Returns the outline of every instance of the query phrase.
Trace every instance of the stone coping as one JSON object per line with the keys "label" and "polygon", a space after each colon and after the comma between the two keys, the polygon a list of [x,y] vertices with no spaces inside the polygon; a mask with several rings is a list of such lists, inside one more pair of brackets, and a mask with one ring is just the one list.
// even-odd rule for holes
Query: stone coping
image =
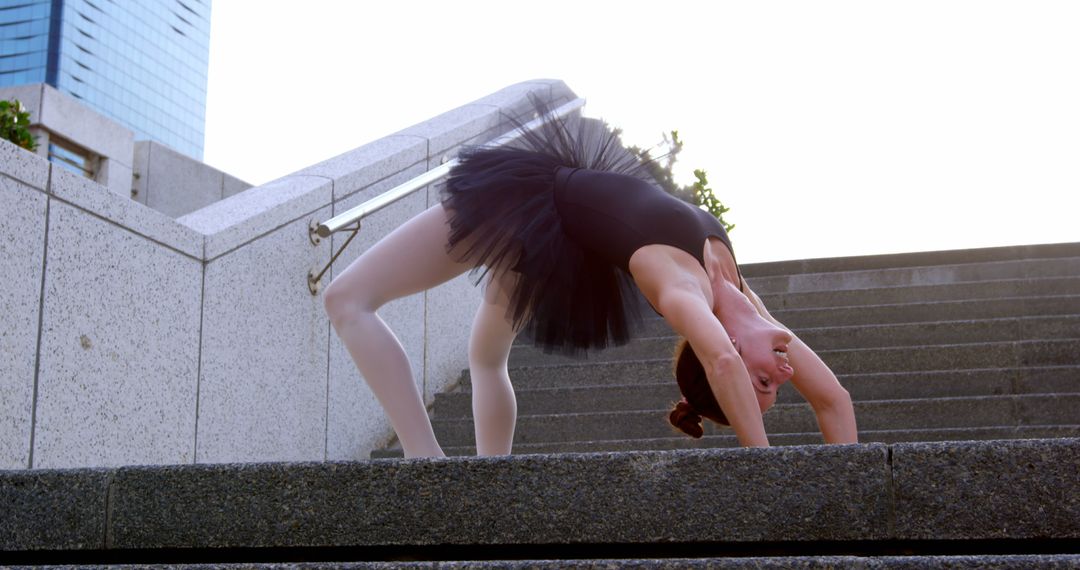
{"label": "stone coping", "polygon": [[47,189],[50,169],[50,162],[4,139],[0,139],[0,175],[5,175],[28,185],[43,192]]}
{"label": "stone coping", "polygon": [[[646,558],[628,557],[622,558],[530,559],[423,561],[307,562],[216,563],[124,564],[123,568],[134,570],[182,570],[225,569],[248,570],[255,568],[274,570],[538,570],[545,569],[572,570],[614,570],[620,568],[643,570],[723,569],[756,570],[832,570],[840,568],[854,570],[898,569],[905,570],[949,568],[953,570],[1080,569],[1080,554],[1011,554],[878,556],[858,555],[808,555],[791,556],[731,556],[720,558]],[[114,569],[120,566],[81,563],[77,565],[49,566],[54,569]],[[10,570],[33,570],[41,566],[9,566]]]}
{"label": "stone coping", "polygon": [[48,161],[5,141],[0,141],[0,176],[7,176],[194,258],[209,261],[297,220],[313,216],[319,209],[357,193],[418,164],[427,167],[438,164],[442,156],[462,144],[483,143],[510,128],[504,116],[519,113],[531,93],[556,102],[576,96],[561,80],[539,79],[514,84],[471,103],[297,172],[226,198],[175,220],[92,181],[52,166]]}
{"label": "stone coping", "polygon": [[1080,257],[1080,243],[1055,243],[934,251],[836,257],[740,264],[744,277],[749,278],[815,273],[821,273],[928,266],[977,263],[1063,257]]}
{"label": "stone coping", "polygon": [[1080,538],[1080,480],[1075,476],[1080,439],[1060,439],[698,450],[318,463],[237,464],[0,472],[0,551],[149,549],[286,548],[470,545],[745,543],[752,542],[972,540],[1012,539],[1055,540]]}
{"label": "stone coping", "polygon": [[[175,220],[145,207],[135,207],[133,201],[71,174],[6,141],[0,141],[0,175],[6,175],[197,259],[211,260],[336,201],[341,200],[418,163],[433,166],[460,145],[485,141],[509,127],[504,119],[526,109],[529,93],[538,94],[557,104],[576,96],[561,80],[539,79],[518,83],[436,117],[274,181],[242,192]],[[785,261],[743,265],[747,277],[757,277],[870,269],[1053,257],[1080,257],[1080,244],[1050,244],[1038,245]]]}

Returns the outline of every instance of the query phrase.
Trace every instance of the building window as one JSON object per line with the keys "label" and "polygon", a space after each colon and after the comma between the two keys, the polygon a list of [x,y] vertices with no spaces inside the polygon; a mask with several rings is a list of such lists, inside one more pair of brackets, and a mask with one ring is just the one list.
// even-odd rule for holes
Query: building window
{"label": "building window", "polygon": [[95,178],[97,160],[95,156],[74,144],[50,136],[48,151],[48,158],[52,163],[57,164],[72,172],[91,179]]}

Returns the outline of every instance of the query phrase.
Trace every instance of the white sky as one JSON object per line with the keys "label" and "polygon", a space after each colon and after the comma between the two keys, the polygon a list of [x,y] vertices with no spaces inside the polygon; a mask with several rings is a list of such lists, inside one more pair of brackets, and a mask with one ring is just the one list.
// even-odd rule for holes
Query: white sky
{"label": "white sky", "polygon": [[651,147],[666,130],[678,129],[686,145],[678,165],[683,184],[692,181],[691,170],[703,167],[737,227],[731,234],[740,262],[1023,244],[1080,241],[1080,20],[1080,2],[1031,0],[777,1],[479,1],[213,0],[205,162],[257,185],[365,144],[517,82],[535,78],[560,78],[588,102],[586,112],[624,129],[626,142]]}

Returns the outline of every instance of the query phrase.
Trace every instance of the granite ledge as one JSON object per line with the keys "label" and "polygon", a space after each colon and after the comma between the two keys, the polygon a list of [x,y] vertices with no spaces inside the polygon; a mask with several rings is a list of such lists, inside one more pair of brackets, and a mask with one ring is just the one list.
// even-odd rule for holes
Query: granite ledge
{"label": "granite ledge", "polygon": [[312,175],[290,175],[228,197],[180,218],[177,222],[205,236],[205,250],[202,259],[211,260],[248,242],[300,218],[309,215],[331,203],[334,182],[322,176]]}
{"label": "granite ledge", "polygon": [[430,460],[383,460],[349,463],[223,465],[120,470],[116,477],[111,548],[325,547],[334,546],[486,544],[667,543],[687,540],[718,542],[881,539],[885,537],[886,493],[886,446],[875,444],[850,446],[521,456]]}
{"label": "granite ledge", "polygon": [[47,160],[4,139],[0,139],[0,175],[4,175],[24,183],[39,190],[46,190],[49,178],[50,164]]}
{"label": "granite ledge", "polygon": [[95,214],[120,226],[177,250],[191,257],[200,258],[203,250],[203,236],[166,215],[124,196],[115,193],[93,181],[58,167],[53,169],[48,191],[53,197]]}
{"label": "granite ledge", "polygon": [[[59,471],[0,472],[0,547],[10,551],[41,549],[98,549],[104,536],[104,498],[110,483],[112,496],[108,549],[434,545],[672,544],[691,536],[699,543],[846,541],[1070,540],[1079,537],[1077,509],[1080,483],[1074,473],[1080,439],[812,446],[761,449],[728,449],[345,462],[195,465]],[[1009,509],[996,497],[1027,500],[1028,504]],[[975,497],[993,508],[977,506]],[[47,531],[60,521],[59,531]]]}
{"label": "granite ledge", "polygon": [[892,444],[892,475],[895,492],[896,538],[910,540],[989,539],[1075,539],[1080,537],[1080,439],[1060,439]]}
{"label": "granite ledge", "polygon": [[106,469],[75,469],[71,470],[46,470],[0,471],[0,551],[75,550],[102,549],[105,544],[106,520],[106,500],[109,483],[116,470]]}
{"label": "granite ledge", "polygon": [[415,135],[390,135],[301,170],[295,175],[304,176],[319,176],[333,181],[333,199],[338,201],[426,160],[428,145],[426,139]]}

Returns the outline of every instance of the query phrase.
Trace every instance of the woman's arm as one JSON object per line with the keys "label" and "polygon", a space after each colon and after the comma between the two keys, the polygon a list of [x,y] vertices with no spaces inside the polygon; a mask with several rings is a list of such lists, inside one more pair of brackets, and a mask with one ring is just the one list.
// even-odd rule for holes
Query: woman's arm
{"label": "woman's arm", "polygon": [[769,446],[759,406],[747,371],[724,328],[712,312],[711,305],[706,295],[710,293],[706,276],[692,274],[683,269],[661,250],[644,251],[644,247],[630,261],[631,272],[639,288],[652,305],[660,312],[674,331],[687,339],[704,368],[712,392],[743,446]]}
{"label": "woman's arm", "polygon": [[792,379],[792,383],[814,410],[819,427],[827,443],[856,443],[858,439],[856,421],[852,402],[849,394],[838,381],[833,373],[817,354],[795,336],[788,350],[789,359],[796,372]]}
{"label": "woman's arm", "polygon": [[[796,372],[791,382],[814,410],[821,431],[827,443],[856,443],[858,439],[855,415],[850,396],[838,381],[835,375],[813,350],[793,334],[793,341],[789,343],[788,352],[789,361]],[[771,316],[758,296],[747,287],[745,292],[762,317],[780,326],[785,326]]]}

